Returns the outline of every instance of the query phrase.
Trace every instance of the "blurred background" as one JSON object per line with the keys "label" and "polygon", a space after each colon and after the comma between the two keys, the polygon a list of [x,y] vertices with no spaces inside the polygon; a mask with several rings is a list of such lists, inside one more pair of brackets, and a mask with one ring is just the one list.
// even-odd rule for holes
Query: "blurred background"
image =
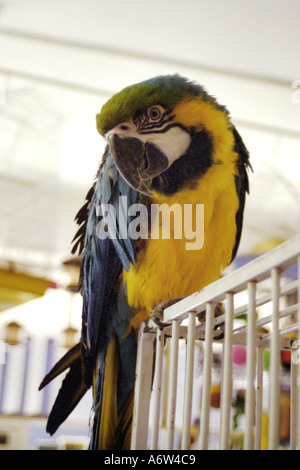
{"label": "blurred background", "polygon": [[[41,448],[50,445],[44,433],[44,420],[29,423],[27,418],[22,421],[25,431],[13,420],[13,416],[43,416],[48,412],[60,382],[44,392],[36,392],[39,382],[52,363],[77,340],[80,328],[81,299],[76,290],[80,260],[70,255],[71,242],[76,230],[74,217],[92,183],[104,149],[104,141],[96,132],[95,116],[109,97],[124,87],[156,75],[178,73],[198,82],[230,110],[232,119],[250,152],[254,173],[250,175],[250,195],[247,199],[243,234],[236,266],[290,238],[300,230],[300,64],[299,55],[300,33],[300,4],[298,0],[214,0],[151,0],[0,0],[0,339],[0,413],[12,421],[0,421],[0,446]],[[74,436],[70,446],[84,443],[90,408],[90,397],[86,397],[63,434]],[[10,429],[19,441],[9,441]]]}

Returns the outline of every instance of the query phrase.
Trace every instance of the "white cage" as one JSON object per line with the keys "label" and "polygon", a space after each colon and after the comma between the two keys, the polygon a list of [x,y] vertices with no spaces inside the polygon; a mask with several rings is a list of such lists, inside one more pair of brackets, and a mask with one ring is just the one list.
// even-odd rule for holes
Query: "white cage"
{"label": "white cage", "polygon": [[[300,449],[300,415],[299,411],[300,393],[299,367],[300,357],[299,339],[300,317],[300,236],[296,236],[196,293],[165,309],[163,313],[163,328],[151,322],[141,327],[139,336],[132,440],[131,449],[201,449],[215,448],[222,449],[236,448],[234,437],[240,435],[238,448],[251,449]],[[245,366],[239,368],[243,392],[243,422],[241,434],[237,434],[232,429],[235,368],[232,355],[237,344],[244,346],[246,354]],[[220,397],[217,423],[212,430],[212,416],[215,412],[211,405],[211,394],[213,382],[212,372],[216,350],[220,358]],[[287,441],[282,443],[281,426],[283,417],[282,404],[282,389],[287,400],[289,429]],[[197,438],[192,436],[193,423],[192,412],[196,408],[200,412]],[[289,367],[283,367],[282,351],[290,351]],[[180,441],[174,439],[178,432],[177,413],[182,413],[179,427]],[[224,325],[224,337],[216,339],[216,332]],[[180,361],[183,341],[185,345],[185,359]],[[179,396],[182,392],[182,410],[179,410]],[[216,316],[215,305],[223,306]],[[264,365],[265,357],[269,357],[269,368]],[[243,314],[247,317],[242,323],[240,319]],[[181,393],[179,383],[183,383]]]}

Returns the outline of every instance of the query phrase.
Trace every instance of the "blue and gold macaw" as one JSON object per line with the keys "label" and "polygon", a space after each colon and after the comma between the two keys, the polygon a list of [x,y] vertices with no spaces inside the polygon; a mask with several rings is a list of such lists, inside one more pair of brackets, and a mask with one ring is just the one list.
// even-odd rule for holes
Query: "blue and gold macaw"
{"label": "blue and gold macaw", "polygon": [[[63,357],[43,380],[40,389],[62,372],[69,368],[49,417],[47,429],[51,435],[67,417],[88,389],[93,385],[94,397],[94,416],[90,448],[95,449],[127,449],[130,445],[137,344],[137,331],[142,322],[147,321],[152,310],[160,303],[192,294],[220,277],[221,270],[231,263],[238,249],[242,228],[245,197],[248,187],[247,169],[250,165],[248,152],[232,122],[225,107],[221,105],[200,86],[178,75],[157,77],[126,88],[112,97],[97,116],[97,129],[106,140],[107,146],[94,184],[87,196],[85,204],[77,215],[79,229],[74,239],[74,252],[78,249],[83,255],[81,282],[83,301],[82,330],[80,342]],[[184,209],[185,204],[204,204],[204,243],[201,249],[186,250],[188,240],[183,232],[182,237],[175,236],[175,222],[171,223],[170,238],[150,235],[162,226],[158,215],[152,212],[152,221],[140,219],[135,231],[149,235],[137,237],[126,236],[126,231],[133,219],[129,208],[135,205],[149,208],[152,204],[178,205]]]}

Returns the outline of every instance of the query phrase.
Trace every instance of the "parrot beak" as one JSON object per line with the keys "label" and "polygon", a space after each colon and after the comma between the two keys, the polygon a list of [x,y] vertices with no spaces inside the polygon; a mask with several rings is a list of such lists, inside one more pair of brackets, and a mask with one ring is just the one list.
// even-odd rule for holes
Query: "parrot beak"
{"label": "parrot beak", "polygon": [[107,137],[107,141],[115,164],[122,176],[132,188],[148,196],[153,196],[150,187],[153,178],[159,175],[168,168],[169,164],[167,156],[155,145],[148,142],[144,143],[139,139],[135,137],[129,137],[120,135],[116,133],[110,133]]}

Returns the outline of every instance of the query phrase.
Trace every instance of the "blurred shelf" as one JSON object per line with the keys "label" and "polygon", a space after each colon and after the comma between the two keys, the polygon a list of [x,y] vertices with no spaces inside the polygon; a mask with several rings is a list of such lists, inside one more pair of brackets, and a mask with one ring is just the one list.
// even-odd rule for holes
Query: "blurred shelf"
{"label": "blurred shelf", "polygon": [[24,273],[14,272],[15,271],[0,268],[0,311],[3,311],[7,309],[42,296],[43,296],[46,290],[51,287],[56,287],[54,283],[47,279],[32,276]]}
{"label": "blurred shelf", "polygon": [[5,415],[0,415],[0,450],[83,450],[87,449],[89,440],[88,435],[89,430],[86,424],[79,421],[74,421],[73,423],[63,424],[53,437],[46,433],[46,425],[47,419],[40,417]]}

